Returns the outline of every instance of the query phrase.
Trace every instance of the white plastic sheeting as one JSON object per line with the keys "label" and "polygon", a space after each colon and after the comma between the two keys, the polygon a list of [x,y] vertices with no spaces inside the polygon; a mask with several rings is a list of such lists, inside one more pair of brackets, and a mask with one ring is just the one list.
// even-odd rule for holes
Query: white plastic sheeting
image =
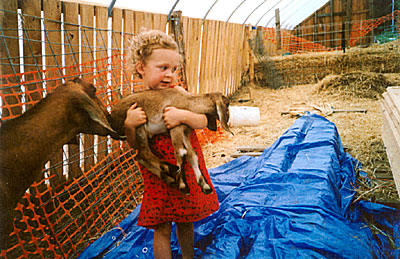
{"label": "white plastic sheeting", "polygon": [[[183,16],[196,18],[225,21],[242,24],[248,24],[256,26],[271,27],[275,27],[275,10],[279,8],[280,16],[281,28],[290,29],[297,25],[328,2],[330,0],[115,0],[114,8],[125,8],[134,10],[152,12],[156,13],[169,14],[171,10],[181,10]],[[112,4],[113,0],[87,0],[83,1],[100,4],[108,7]]]}

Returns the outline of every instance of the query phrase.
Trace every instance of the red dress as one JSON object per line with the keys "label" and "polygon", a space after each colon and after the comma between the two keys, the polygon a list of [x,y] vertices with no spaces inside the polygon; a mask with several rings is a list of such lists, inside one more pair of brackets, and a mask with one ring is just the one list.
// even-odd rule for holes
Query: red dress
{"label": "red dress", "polygon": [[[137,225],[149,228],[153,228],[158,224],[166,222],[194,222],[203,219],[219,209],[219,204],[215,190],[211,182],[204,160],[203,154],[198,140],[195,131],[192,131],[190,138],[191,143],[198,157],[200,169],[213,190],[212,194],[204,194],[199,186],[196,182],[195,176],[191,165],[186,161],[184,165],[187,183],[190,189],[190,195],[185,195],[181,194],[177,187],[171,187],[166,184],[160,179],[145,168],[140,165],[141,173],[144,180],[144,193],[138,221]],[[151,141],[150,145],[154,154],[163,160],[176,165],[175,155],[170,136],[166,134],[161,135],[156,135]]]}

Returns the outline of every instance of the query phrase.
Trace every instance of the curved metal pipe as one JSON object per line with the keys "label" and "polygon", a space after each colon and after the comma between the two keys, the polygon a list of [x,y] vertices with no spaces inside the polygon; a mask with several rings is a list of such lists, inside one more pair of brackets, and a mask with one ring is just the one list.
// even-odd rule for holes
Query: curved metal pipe
{"label": "curved metal pipe", "polygon": [[261,4],[256,7],[248,16],[243,23],[243,26],[249,18],[260,6],[264,4],[267,0],[264,0]]}
{"label": "curved metal pipe", "polygon": [[284,0],[281,0],[279,1],[266,12],[262,15],[255,25],[256,27],[258,24],[264,16],[277,6],[277,5],[283,1]]}
{"label": "curved metal pipe", "polygon": [[248,1],[247,0],[243,0],[235,9],[228,18],[226,22],[230,22],[229,21],[232,16],[244,2]]}
{"label": "curved metal pipe", "polygon": [[[290,22],[294,20],[297,17],[290,15],[288,16],[289,18],[285,20],[284,21],[281,25],[281,28],[284,28],[286,26],[290,27]],[[313,8],[310,8],[311,4],[313,4],[317,1],[315,0],[311,1],[309,1],[305,2],[302,6],[306,6],[307,11],[308,10],[310,10]],[[292,26],[292,27],[296,27],[294,26],[296,25]],[[309,17],[308,15],[306,18]],[[311,12],[310,16],[312,14]]]}
{"label": "curved metal pipe", "polygon": [[219,0],[215,0],[215,1],[209,9],[203,18],[202,22],[204,23],[205,20],[211,10]]}
{"label": "curved metal pipe", "polygon": [[176,1],[173,6],[169,12],[168,16],[167,17],[167,22],[171,21],[170,20],[170,17],[176,6],[180,0],[176,0]]}
{"label": "curved metal pipe", "polygon": [[[280,9],[280,13],[281,12],[287,8],[291,3],[290,0],[287,4],[287,5]],[[276,17],[274,15],[267,23],[265,26],[266,27],[268,27],[269,23]]]}

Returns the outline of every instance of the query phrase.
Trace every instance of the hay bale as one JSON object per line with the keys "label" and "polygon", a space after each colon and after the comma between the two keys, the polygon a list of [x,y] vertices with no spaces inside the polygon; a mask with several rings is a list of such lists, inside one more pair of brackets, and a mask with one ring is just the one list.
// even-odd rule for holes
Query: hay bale
{"label": "hay bale", "polygon": [[357,71],[338,75],[328,75],[322,80],[318,83],[318,92],[325,92],[331,94],[339,93],[343,95],[354,97],[376,99],[380,98],[383,92],[385,92],[387,87],[391,85],[391,81],[384,75],[380,73],[366,72]]}

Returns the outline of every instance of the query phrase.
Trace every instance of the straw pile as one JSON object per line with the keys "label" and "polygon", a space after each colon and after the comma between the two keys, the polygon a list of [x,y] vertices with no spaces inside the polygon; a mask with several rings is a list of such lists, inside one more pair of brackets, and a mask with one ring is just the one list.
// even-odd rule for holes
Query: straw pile
{"label": "straw pile", "polygon": [[[273,67],[278,70],[281,75],[285,85],[294,85],[315,83],[332,73],[337,75],[357,71],[368,71],[378,73],[398,73],[400,70],[400,47],[398,43],[393,43],[383,44],[365,48],[353,48],[348,50],[344,53],[340,51],[324,52],[300,54],[272,57]],[[263,68],[256,65],[255,70]],[[264,77],[268,78],[270,74],[265,74]]]}
{"label": "straw pile", "polygon": [[386,77],[386,76],[380,73],[366,72],[357,71],[338,75],[330,75],[326,77],[318,83],[318,91],[324,91],[330,94],[336,94],[338,93],[346,96],[366,98],[377,99],[384,93],[387,87],[391,85],[391,83]]}

